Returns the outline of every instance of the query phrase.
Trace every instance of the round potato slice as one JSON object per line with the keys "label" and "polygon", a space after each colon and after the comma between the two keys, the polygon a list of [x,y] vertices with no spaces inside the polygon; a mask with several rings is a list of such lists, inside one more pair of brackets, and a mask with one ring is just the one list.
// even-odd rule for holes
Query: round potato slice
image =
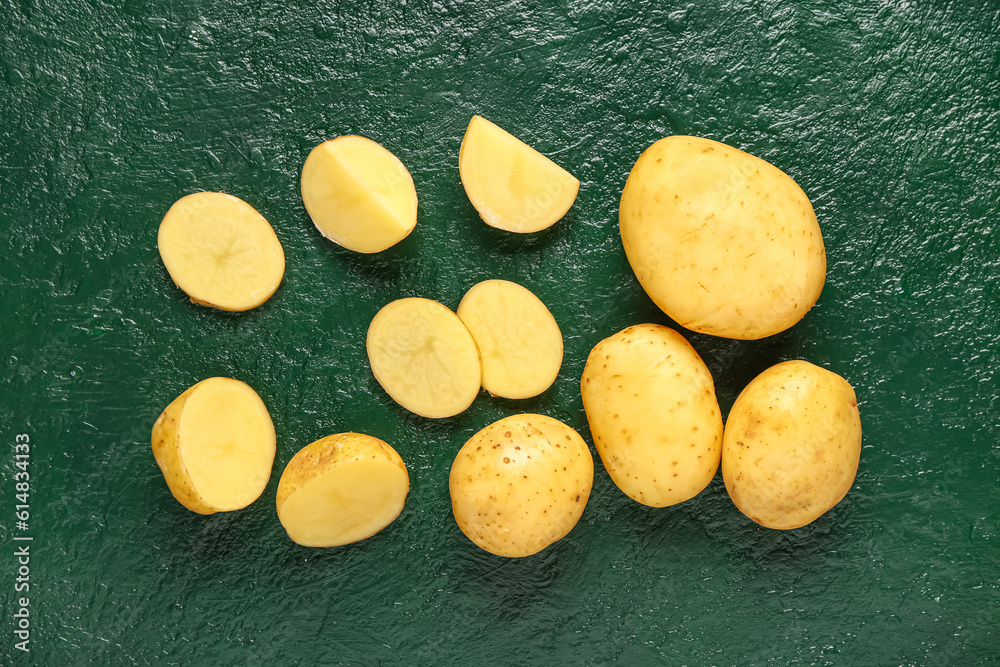
{"label": "round potato slice", "polygon": [[313,222],[323,236],[348,249],[362,253],[380,252],[403,240],[415,228],[417,217],[417,195],[411,175],[403,164],[394,154],[371,139],[350,135],[323,142],[312,150],[304,164],[301,177],[301,193],[304,205]]}
{"label": "round potato slice", "polygon": [[456,313],[470,331],[478,347],[482,361],[482,386],[492,395],[515,399],[521,399],[536,396],[550,387],[557,377],[563,358],[563,341],[561,331],[547,307],[529,290],[513,282],[502,280],[486,280],[472,287],[463,298]]}
{"label": "round potato slice", "polygon": [[325,437],[308,445],[295,454],[286,467],[279,481],[276,503],[279,520],[291,539],[300,545],[312,547],[330,547],[353,543],[373,536],[391,523],[402,512],[409,489],[409,479],[405,463],[393,448],[379,438],[357,433],[342,433]]}
{"label": "round potato slice", "polygon": [[271,419],[264,403],[253,389],[238,380],[222,377],[214,377],[202,381],[185,391],[167,407],[155,422],[152,432],[152,448],[155,459],[174,497],[189,510],[202,514],[236,510],[247,506],[260,496],[269,480],[276,449],[276,437]]}
{"label": "round potato slice", "polygon": [[718,470],[723,434],[723,424],[711,374],[693,347],[677,332],[661,325],[642,324],[627,328],[597,344],[589,355],[581,381],[582,399],[595,444],[604,465],[615,484],[629,497],[645,506],[662,507],[686,501],[701,492],[710,482]]}
{"label": "round potato slice", "polygon": [[755,522],[773,529],[792,529],[811,523],[841,501],[853,485],[859,462],[862,438],[860,417],[855,392],[849,383],[837,374],[801,360],[779,363],[757,376],[739,395],[727,419],[722,456],[722,471],[727,491],[738,509]]}
{"label": "round potato slice", "polygon": [[422,298],[404,298],[389,303],[378,312],[369,327],[366,344],[370,364],[375,378],[387,393],[401,406],[421,416],[432,418],[450,417],[467,409],[478,394],[482,378],[480,358],[474,339],[467,328],[453,311],[438,302]]}
{"label": "round potato slice", "polygon": [[759,339],[782,331],[797,323],[816,302],[825,283],[826,261],[823,238],[809,199],[791,177],[767,162],[730,146],[699,137],[675,136],[657,141],[639,157],[627,180],[620,202],[620,232],[626,255],[639,281],[652,300],[678,324],[694,331],[735,339]]}
{"label": "round potato slice", "polygon": [[245,201],[231,195],[215,192],[199,192],[184,197],[173,204],[161,222],[158,233],[158,250],[171,279],[196,303],[229,311],[244,311],[261,305],[274,293],[283,278],[285,259],[281,244],[267,220]]}
{"label": "round potato slice", "polygon": [[548,158],[488,120],[476,115],[470,121],[460,149],[459,164],[461,181],[470,200],[484,222],[493,227],[512,232],[525,233],[536,232],[551,226],[566,214],[576,199],[580,184],[571,174]]}
{"label": "round potato slice", "polygon": [[522,414],[500,419],[471,437],[458,453],[450,471],[450,490],[454,516],[461,531],[481,548],[494,554],[509,557],[522,557],[534,554],[567,535],[580,519],[589,497],[593,481],[593,458],[587,445],[574,429],[550,417],[534,414]]}

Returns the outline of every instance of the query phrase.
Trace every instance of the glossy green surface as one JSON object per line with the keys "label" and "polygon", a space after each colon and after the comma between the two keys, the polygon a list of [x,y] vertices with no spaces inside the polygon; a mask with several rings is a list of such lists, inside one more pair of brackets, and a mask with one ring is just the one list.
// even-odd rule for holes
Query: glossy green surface
{"label": "glossy green surface", "polygon": [[[1,0],[0,5],[0,366],[0,665],[566,664],[685,665],[979,665],[1000,657],[1000,402],[998,398],[1000,138],[1000,10],[995,3],[759,1],[726,4],[411,2],[403,3]],[[618,197],[633,162],[647,145],[668,134],[696,134],[729,143],[774,163],[797,180],[814,202],[830,257],[827,284],[817,306],[794,329],[760,342],[740,342],[686,334],[713,372],[724,412],[750,378],[776,361],[802,357],[843,374],[857,389],[865,432],[857,483],[845,501],[813,524],[788,533],[759,528],[733,508],[719,477],[695,500],[663,510],[637,506],[616,489],[598,461],[589,507],[570,536],[533,558],[506,561],[475,548],[452,521],[447,482],[452,456],[476,430],[510,413],[534,410],[568,422],[590,440],[577,384],[592,345],[631,323],[668,321],[642,292],[624,257],[617,229]],[[481,397],[458,418],[430,422],[392,404],[371,376],[362,344],[369,320],[383,304],[402,296],[434,297],[454,309],[467,288],[486,277],[520,281],[548,304],[565,334],[566,358],[557,384],[538,399],[518,402]],[[188,512],[171,497],[149,449],[149,430],[160,411],[189,385],[210,375],[232,375],[257,389],[272,413],[279,438],[275,472],[262,498],[244,511],[205,517]],[[289,542],[273,511],[278,476],[295,451],[323,435],[350,429],[391,442],[409,465],[412,492],[399,520],[369,541],[342,548],[311,550]],[[156,253],[156,227],[173,200],[202,189],[227,191],[253,204],[273,225],[288,257],[284,284],[265,306],[240,315],[193,306],[171,282]],[[401,245],[374,257],[351,254],[322,239],[303,211],[297,177],[308,151],[322,140],[349,133],[368,135],[394,152],[412,172],[420,201],[418,227]],[[459,182],[457,156],[465,125],[479,112],[541,150],[582,180],[579,198],[567,217],[548,231],[525,238],[495,231],[479,221]],[[15,535],[31,541],[29,655],[15,648]],[[30,524],[25,532],[15,526],[15,440],[30,436]]]}

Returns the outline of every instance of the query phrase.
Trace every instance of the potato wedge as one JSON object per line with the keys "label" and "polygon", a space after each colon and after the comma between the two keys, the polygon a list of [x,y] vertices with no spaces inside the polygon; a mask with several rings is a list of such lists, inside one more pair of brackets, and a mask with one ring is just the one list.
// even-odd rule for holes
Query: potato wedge
{"label": "potato wedge", "polygon": [[459,159],[460,177],[468,197],[484,222],[493,227],[511,232],[526,233],[536,232],[551,226],[566,214],[576,199],[581,182],[548,158],[488,120],[476,115],[470,122],[462,142]]}
{"label": "potato wedge", "polygon": [[531,291],[516,283],[503,280],[486,280],[475,285],[464,296],[456,313],[470,331],[478,347],[482,362],[482,387],[492,395],[516,400],[536,396],[550,387],[557,377],[563,358],[563,339],[558,325],[548,309]]}
{"label": "potato wedge", "polygon": [[454,516],[459,527],[476,545],[493,554],[509,557],[524,557],[538,552],[567,535],[578,522],[588,501],[593,481],[593,458],[587,445],[574,429],[550,417],[534,414],[521,414],[502,419],[477,432],[460,450],[451,468],[449,483]]}
{"label": "potato wedge", "polygon": [[360,433],[340,433],[317,440],[296,453],[286,467],[280,479],[276,499],[278,517],[290,538],[301,546],[326,547],[345,545],[371,537],[393,522],[403,509],[409,489],[409,476],[404,462],[392,447],[380,439]]}
{"label": "potato wedge", "polygon": [[441,418],[453,416],[467,409],[479,393],[482,377],[479,353],[472,335],[455,313],[439,302],[422,298],[404,298],[389,303],[378,312],[369,326],[366,343],[369,360],[375,378],[392,399],[408,410],[424,417]]}
{"label": "potato wedge", "polygon": [[619,215],[621,238],[629,261],[642,287],[659,307],[681,326],[703,333],[737,339],[757,339],[781,332],[798,322],[819,298],[825,281],[826,259],[822,234],[809,199],[792,178],[768,162],[721,143],[697,137],[675,136],[657,141],[638,157],[622,193]]}
{"label": "potato wedge", "polygon": [[244,311],[259,306],[269,299],[281,283],[285,267],[285,259],[282,247],[270,224],[249,204],[234,196],[217,192],[200,192],[183,197],[172,205],[160,224],[157,243],[161,258],[173,282],[196,303],[229,311]]}
{"label": "potato wedge", "polygon": [[662,507],[686,501],[701,492],[716,474],[720,461],[723,433],[723,424],[711,374],[693,347],[676,331],[657,324],[642,324],[627,328],[597,344],[590,353],[581,380],[581,394],[594,442],[604,465],[615,484],[629,497],[645,506]]}
{"label": "potato wedge", "polygon": [[849,383],[837,374],[802,360],[779,363],[757,376],[739,395],[727,419],[722,456],[722,471],[727,490],[736,507],[752,520],[766,527],[785,530],[801,527],[815,520],[839,503],[852,487],[859,463],[862,439],[861,424],[855,392]]}
{"label": "potato wedge", "polygon": [[152,448],[154,456],[172,494],[184,507],[201,514],[236,510],[247,506],[260,496],[269,480],[276,449],[276,437],[272,421],[265,405],[256,392],[242,381],[224,377],[213,377],[197,383],[171,402],[155,422],[152,431]]}
{"label": "potato wedge", "polygon": [[301,193],[304,205],[314,224],[323,236],[348,249],[362,253],[376,253],[391,247],[409,235],[415,227],[417,219],[417,195],[411,174],[394,154],[371,139],[350,135],[323,142],[311,151],[304,164],[301,176]]}

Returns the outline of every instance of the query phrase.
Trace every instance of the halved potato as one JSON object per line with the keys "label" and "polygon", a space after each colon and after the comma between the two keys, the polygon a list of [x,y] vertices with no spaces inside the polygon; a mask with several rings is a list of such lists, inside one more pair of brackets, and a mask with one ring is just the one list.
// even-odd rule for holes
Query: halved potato
{"label": "halved potato", "polygon": [[174,497],[189,510],[202,514],[236,510],[247,506],[260,496],[269,480],[276,449],[275,431],[267,409],[257,393],[245,383],[230,378],[216,377],[201,381],[184,392],[167,407],[155,422],[152,432],[152,447],[154,456]]}
{"label": "halved potato", "polygon": [[158,250],[171,279],[196,303],[230,311],[244,311],[261,305],[273,294],[281,282],[286,264],[282,247],[270,224],[251,205],[234,196],[217,192],[199,192],[184,197],[173,204],[161,222],[158,233]]}
{"label": "halved potato", "polygon": [[479,547],[494,554],[509,557],[522,557],[534,554],[567,535],[581,518],[592,488],[594,464],[590,450],[579,434],[569,426],[545,415],[521,414],[502,419],[477,432],[460,450],[451,468],[449,484],[454,516],[461,531]]}
{"label": "halved potato", "polygon": [[411,175],[403,164],[394,154],[374,141],[365,137],[348,135],[324,142],[313,149],[304,164],[301,177],[301,192],[304,205],[313,222],[323,236],[348,249],[363,253],[373,253],[383,251],[405,238],[416,226],[417,196]]}
{"label": "halved potato", "polygon": [[575,200],[581,183],[568,172],[540,153],[493,123],[477,115],[470,121],[460,149],[459,164],[461,181],[470,200],[486,224],[503,230],[522,233],[536,232],[551,226],[566,214]]}
{"label": "halved potato", "polygon": [[394,400],[408,410],[424,417],[437,418],[450,417],[463,411],[471,405],[479,391],[482,375],[479,354],[473,336],[455,313],[441,303],[427,299],[414,297],[396,300],[383,307],[372,320],[368,330],[366,345],[371,368],[377,381]]}
{"label": "halved potato", "polygon": [[529,290],[513,282],[493,279],[481,282],[471,288],[463,298],[456,312],[472,334],[478,347],[482,361],[482,385],[490,394],[507,398],[518,399],[533,397],[545,391],[556,379],[563,360],[563,341],[561,331],[547,307]]}
{"label": "halved potato", "polygon": [[295,454],[284,470],[278,485],[276,503],[279,520],[291,539],[300,545],[314,547],[338,546],[362,540],[372,536],[390,524],[402,511],[410,487],[407,469],[399,454],[389,445],[380,439],[360,433],[342,433],[325,437],[308,445]]}

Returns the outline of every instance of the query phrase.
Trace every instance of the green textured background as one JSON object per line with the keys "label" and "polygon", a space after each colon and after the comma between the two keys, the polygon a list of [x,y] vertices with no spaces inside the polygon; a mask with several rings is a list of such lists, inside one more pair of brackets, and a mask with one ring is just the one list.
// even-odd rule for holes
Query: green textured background
{"label": "green textured background", "polygon": [[[994,2],[778,0],[705,4],[621,2],[295,2],[0,0],[0,366],[0,665],[580,664],[667,665],[981,665],[1000,661],[1000,380],[998,374],[1000,263],[1000,7]],[[697,499],[669,509],[643,508],[620,494],[598,462],[593,495],[581,522],[567,538],[533,558],[507,561],[479,550],[461,534],[451,517],[446,478],[455,452],[479,428],[507,414],[534,410],[566,421],[590,439],[577,386],[587,354],[597,341],[632,323],[669,322],[644,295],[627,264],[617,231],[617,200],[636,156],[652,142],[671,133],[719,139],[773,162],[797,180],[813,200],[827,242],[829,276],[819,304],[794,329],[760,342],[738,342],[686,333],[713,372],[724,412],[751,377],[776,361],[803,357],[840,373],[857,388],[864,427],[864,447],[856,485],[843,503],[808,527],[786,533],[759,528],[733,508],[719,477]],[[454,308],[469,285],[496,276],[526,284],[550,306],[566,337],[565,365],[553,389],[526,403],[480,397],[462,416],[437,422],[414,417],[391,402],[370,375],[362,345],[367,324],[381,305],[401,296],[433,297]],[[160,411],[189,385],[213,374],[235,376],[260,392],[279,433],[275,471],[262,499],[244,511],[202,518],[173,501],[150,453],[149,430]],[[272,507],[280,471],[300,446],[344,429],[367,432],[393,443],[411,469],[411,493],[400,519],[368,542],[324,551],[298,547],[285,536]],[[288,257],[284,284],[264,307],[235,316],[192,305],[172,284],[155,250],[157,225],[173,200],[200,189],[226,191],[250,202],[272,223]],[[297,177],[308,151],[320,141],[351,132],[369,136],[392,150],[411,170],[420,200],[418,229],[400,245],[376,256],[353,255],[320,238],[303,211]],[[582,180],[579,198],[566,218],[546,232],[521,238],[480,223],[460,184],[456,159],[464,128],[474,112],[484,115],[544,151]],[[13,440],[19,432],[31,435],[31,654],[15,651]]]}

